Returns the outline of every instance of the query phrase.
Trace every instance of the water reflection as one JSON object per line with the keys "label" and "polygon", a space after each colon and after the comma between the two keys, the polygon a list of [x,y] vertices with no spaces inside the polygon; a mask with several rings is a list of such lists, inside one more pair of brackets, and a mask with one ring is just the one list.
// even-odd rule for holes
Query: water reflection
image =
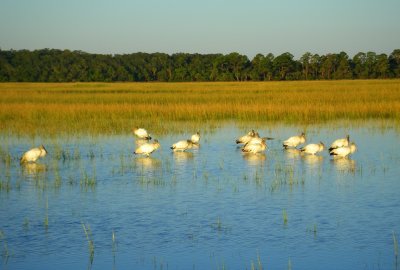
{"label": "water reflection", "polygon": [[25,163],[21,165],[22,167],[23,175],[28,176],[37,176],[37,175],[46,171],[46,166],[45,164],[35,163]]}
{"label": "water reflection", "polygon": [[192,152],[188,152],[182,151],[184,152],[173,152],[173,156],[176,163],[179,164],[183,165],[184,164],[188,161],[193,159],[194,155]]}
{"label": "water reflection", "polygon": [[341,172],[347,172],[354,173],[356,169],[356,161],[351,159],[347,157],[334,157],[331,161],[337,170]]}
{"label": "water reflection", "polygon": [[135,158],[135,164],[140,168],[142,168],[146,170],[154,170],[161,167],[161,160],[148,156],[150,157],[139,157]]}
{"label": "water reflection", "polygon": [[293,159],[299,159],[300,155],[301,155],[301,151],[295,148],[286,148],[288,149],[284,149],[284,153],[286,157],[286,158]]}
{"label": "water reflection", "polygon": [[250,165],[254,166],[262,164],[264,164],[266,160],[266,154],[264,153],[259,153],[255,154],[251,153],[245,153],[241,156],[243,156],[243,160],[244,158],[248,163]]}
{"label": "water reflection", "polygon": [[311,167],[313,167],[321,165],[323,161],[323,157],[318,155],[303,154],[302,153],[301,158],[304,162],[306,164]]}
{"label": "water reflection", "polygon": [[192,149],[195,149],[196,150],[200,148],[200,144],[196,143],[193,143],[192,145]]}

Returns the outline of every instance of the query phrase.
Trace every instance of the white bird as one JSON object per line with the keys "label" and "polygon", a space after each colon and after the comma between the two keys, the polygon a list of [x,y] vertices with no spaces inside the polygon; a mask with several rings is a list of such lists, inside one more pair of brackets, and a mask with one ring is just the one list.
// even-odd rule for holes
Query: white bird
{"label": "white bird", "polygon": [[175,143],[170,147],[175,151],[184,151],[193,147],[193,142],[190,140],[182,140]]}
{"label": "white bird", "polygon": [[348,146],[350,141],[349,140],[349,135],[347,135],[346,138],[343,138],[335,140],[331,145],[329,149],[329,151],[333,151],[331,150],[342,147]]}
{"label": "white bird", "polygon": [[300,147],[300,151],[305,153],[314,155],[318,152],[319,152],[323,151],[325,146],[324,145],[321,141],[320,143],[316,144],[309,144],[301,148]]}
{"label": "white bird", "polygon": [[260,137],[259,133],[257,131],[254,136],[255,137],[253,137],[247,142],[244,144],[259,144],[263,141],[265,142],[267,140],[273,140],[273,138],[267,137]]}
{"label": "white bird", "polygon": [[197,133],[192,135],[191,138],[191,142],[195,144],[198,144],[200,140],[200,133],[198,130]]}
{"label": "white bird", "polygon": [[47,154],[47,151],[43,145],[39,146],[39,147],[31,149],[23,154],[23,155],[20,160],[21,165],[22,164],[28,162],[35,162],[38,158],[43,157]]}
{"label": "white bird", "polygon": [[265,150],[267,147],[265,140],[264,139],[260,142],[262,143],[246,144],[244,145],[242,149],[242,152],[249,153],[257,153],[265,151]]}
{"label": "white bird", "polygon": [[142,139],[151,140],[151,136],[148,133],[146,129],[137,127],[133,129],[134,134],[139,138]]}
{"label": "white bird", "polygon": [[236,140],[236,143],[239,144],[245,144],[253,138],[256,138],[254,137],[258,136],[258,132],[257,134],[254,130],[251,131],[246,134],[247,135],[242,136]]}
{"label": "white bird", "polygon": [[355,143],[353,142],[348,145],[349,146],[344,146],[337,148],[334,149],[330,151],[330,155],[341,157],[345,157],[349,155],[354,153],[357,149],[357,147]]}
{"label": "white bird", "polygon": [[294,136],[293,136],[289,138],[283,142],[283,146],[285,149],[289,147],[294,147],[294,148],[301,144],[305,143],[306,139],[305,133],[304,132],[300,134],[302,135]]}
{"label": "white bird", "polygon": [[136,149],[134,153],[135,154],[140,154],[148,156],[153,152],[159,148],[160,147],[160,143],[157,141],[159,140],[155,140],[151,143],[147,143],[143,144]]}

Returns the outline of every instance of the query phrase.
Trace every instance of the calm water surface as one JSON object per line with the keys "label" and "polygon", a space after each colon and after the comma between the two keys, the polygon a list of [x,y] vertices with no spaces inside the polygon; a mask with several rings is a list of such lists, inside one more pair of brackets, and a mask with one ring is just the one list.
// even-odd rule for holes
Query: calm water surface
{"label": "calm water surface", "polygon": [[[135,142],[132,136],[37,138],[18,138],[2,135],[0,170],[0,239],[1,269],[253,269],[368,269],[397,269],[393,233],[400,235],[400,130],[388,126],[383,129],[371,122],[360,126],[338,128],[319,126],[307,128],[308,142],[323,142],[328,146],[334,139],[344,137],[348,132],[360,149],[349,159],[332,159],[326,151],[317,156],[302,155],[295,151],[284,151],[281,146],[282,140],[303,130],[297,126],[257,127],[262,136],[275,137],[265,154],[243,155],[235,143],[235,138],[247,132],[252,127],[223,126],[212,131],[203,132],[200,147],[184,153],[172,153],[169,148],[172,143],[190,136],[191,133],[158,137],[162,147],[149,158],[134,156]],[[43,143],[50,154],[37,163],[20,166],[18,159],[25,150]],[[91,265],[89,246],[82,224],[90,228],[94,251]]]}

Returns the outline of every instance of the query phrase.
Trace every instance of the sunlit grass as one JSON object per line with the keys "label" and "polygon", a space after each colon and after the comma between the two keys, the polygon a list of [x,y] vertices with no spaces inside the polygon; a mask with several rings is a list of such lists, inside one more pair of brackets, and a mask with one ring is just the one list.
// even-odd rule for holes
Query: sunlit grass
{"label": "sunlit grass", "polygon": [[21,134],[35,134],[83,133],[98,134],[129,133],[134,126],[146,126],[153,132],[162,133],[173,131],[182,131],[182,122],[186,122],[185,126],[194,130],[202,123],[218,123],[224,120],[245,121],[262,121],[286,123],[317,123],[343,119],[400,119],[400,80],[368,80],[362,81],[265,82],[227,83],[111,83],[107,84],[89,83],[0,83],[0,130]]}

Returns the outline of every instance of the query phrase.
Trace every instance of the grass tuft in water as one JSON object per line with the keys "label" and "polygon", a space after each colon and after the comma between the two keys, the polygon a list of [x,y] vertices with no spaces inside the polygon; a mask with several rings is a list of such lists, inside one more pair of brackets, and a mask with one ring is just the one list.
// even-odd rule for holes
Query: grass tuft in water
{"label": "grass tuft in water", "polygon": [[117,248],[117,243],[114,230],[112,232],[112,249],[113,259],[114,269],[115,267],[116,256]]}
{"label": "grass tuft in water", "polygon": [[218,232],[223,232],[228,233],[226,232],[230,231],[230,228],[229,227],[223,224],[220,218],[221,217],[218,217],[215,223],[211,224],[211,227]]}
{"label": "grass tuft in water", "polygon": [[395,264],[395,269],[397,269],[398,263],[398,242],[397,237],[395,232],[393,230],[393,235],[392,233],[393,237],[394,248]]}
{"label": "grass tuft in water", "polygon": [[10,192],[12,188],[12,186],[9,178],[7,178],[7,180],[0,179],[0,191]]}
{"label": "grass tuft in water", "polygon": [[44,222],[44,226],[46,231],[48,230],[49,223],[48,210],[48,199],[46,199],[46,203],[45,210],[46,210]]}
{"label": "grass tuft in water", "polygon": [[8,247],[7,241],[6,241],[4,232],[1,229],[0,232],[0,241],[4,242],[3,243],[3,250],[1,254],[3,261],[4,264],[8,264],[7,263],[10,256],[10,253]]}
{"label": "grass tuft in water", "polygon": [[286,226],[288,222],[288,217],[286,209],[283,209],[282,213],[283,221],[284,225]]}
{"label": "grass tuft in water", "polygon": [[92,233],[89,225],[84,225],[86,224],[82,223],[82,226],[85,233],[88,244],[89,258],[90,266],[93,264],[95,248],[92,236]]}
{"label": "grass tuft in water", "polygon": [[29,230],[30,222],[28,218],[26,216],[23,223],[23,227],[25,230]]}
{"label": "grass tuft in water", "polygon": [[311,225],[308,229],[307,227],[307,232],[313,233],[315,238],[317,235],[317,230],[318,232],[317,225],[315,222],[312,227]]}
{"label": "grass tuft in water", "polygon": [[250,269],[255,270],[262,270],[263,268],[261,260],[259,253],[258,251],[257,253],[257,263],[255,263],[252,259],[251,262]]}
{"label": "grass tuft in water", "polygon": [[85,172],[84,171],[80,180],[80,184],[81,188],[85,189],[86,190],[89,188],[93,189],[92,190],[96,187],[97,183],[96,171],[94,167],[93,175],[89,175]]}

